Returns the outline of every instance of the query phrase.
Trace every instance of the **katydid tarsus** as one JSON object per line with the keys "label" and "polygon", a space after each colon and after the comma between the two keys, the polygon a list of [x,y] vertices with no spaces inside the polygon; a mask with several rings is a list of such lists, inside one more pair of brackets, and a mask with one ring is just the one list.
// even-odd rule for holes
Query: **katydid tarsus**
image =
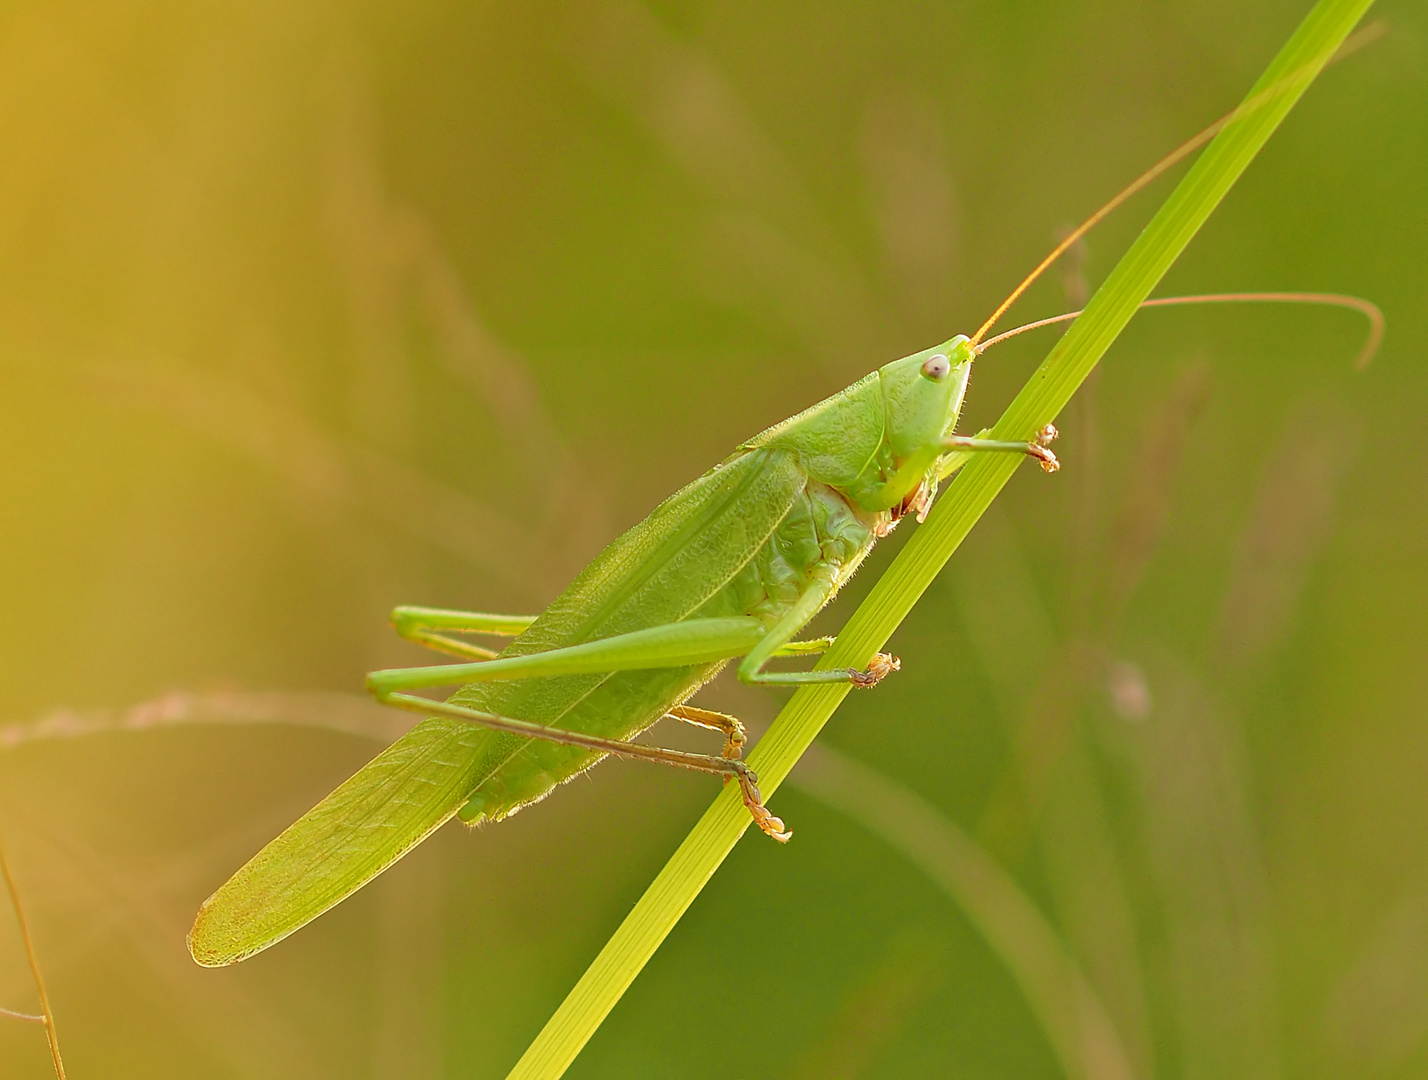
{"label": "katydid tarsus", "polygon": [[[899,665],[881,653],[866,669],[767,670],[770,660],[824,652],[833,639],[797,640],[797,635],[836,594],[878,541],[906,516],[924,517],[940,483],[976,453],[1012,453],[1035,457],[1048,473],[1057,469],[1051,426],[1012,442],[954,433],[976,355],[1015,333],[1075,317],[1059,315],[986,339],[994,323],[1048,266],[1107,213],[1223,127],[1223,119],[1163,159],[1068,235],[977,329],[883,366],[850,387],[752,438],[609,545],[540,616],[510,616],[402,606],[392,616],[399,635],[462,659],[461,663],[374,672],[367,687],[384,703],[423,714],[426,718],[270,843],[203,904],[188,940],[193,958],[207,967],[237,962],[275,943],[356,891],[455,815],[469,823],[501,820],[612,754],[712,773],[739,784],[755,824],[780,841],[791,833],[763,804],[756,777],[740,759],[745,730],[736,718],[690,705],[689,699],[732,660],[743,682],[788,686],[833,681],[871,687]],[[1382,318],[1369,302],[1328,293],[1239,293],[1153,299],[1144,306],[1237,301],[1311,302],[1357,309],[1372,322],[1366,357],[1381,336]],[[630,742],[663,717],[723,732],[722,753],[698,754]],[[468,634],[514,637],[500,653],[470,642]],[[444,703],[413,692],[453,684],[459,687]]]}

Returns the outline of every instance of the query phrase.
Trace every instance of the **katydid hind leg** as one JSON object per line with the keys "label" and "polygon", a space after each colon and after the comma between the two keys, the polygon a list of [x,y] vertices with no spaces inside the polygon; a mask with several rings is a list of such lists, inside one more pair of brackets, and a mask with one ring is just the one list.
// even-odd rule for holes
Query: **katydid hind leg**
{"label": "katydid hind leg", "polygon": [[[738,759],[747,736],[742,722],[730,715],[687,705],[680,705],[671,709],[666,715],[690,724],[724,732],[726,739],[723,757],[727,759]],[[764,806],[757,786],[757,777],[751,774],[748,782],[739,776],[743,800],[755,822],[765,833],[783,842],[791,837],[791,831],[787,829],[781,819],[770,814]],[[726,785],[731,777],[725,776]]]}
{"label": "katydid hind leg", "polygon": [[739,783],[744,803],[760,829],[775,839],[785,841],[791,837],[783,822],[764,807],[757,783],[757,775],[743,762],[731,757],[695,753],[601,737],[548,726],[408,694],[390,692],[377,695],[382,703],[420,713],[434,714],[498,731],[643,761],[669,765],[731,778]]}

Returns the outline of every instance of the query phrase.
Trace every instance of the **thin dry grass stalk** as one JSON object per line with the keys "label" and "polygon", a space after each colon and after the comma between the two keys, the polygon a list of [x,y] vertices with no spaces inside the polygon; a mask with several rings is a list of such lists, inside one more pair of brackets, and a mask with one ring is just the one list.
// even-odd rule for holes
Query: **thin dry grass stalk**
{"label": "thin dry grass stalk", "polygon": [[58,1080],[65,1080],[65,1071],[60,1051],[55,1020],[21,900],[6,854],[2,838],[0,838],[0,874],[3,878],[16,916],[24,948],[41,1005],[42,1015],[36,1016],[3,1010],[6,1015],[43,1023],[54,1067]]}

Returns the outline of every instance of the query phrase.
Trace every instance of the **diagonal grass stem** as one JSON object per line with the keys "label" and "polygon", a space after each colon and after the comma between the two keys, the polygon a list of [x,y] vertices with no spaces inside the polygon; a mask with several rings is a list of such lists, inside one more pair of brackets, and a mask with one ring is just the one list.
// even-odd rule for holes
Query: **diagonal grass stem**
{"label": "diagonal grass stem", "polygon": [[[994,439],[1024,439],[1057,416],[1131,318],[1371,4],[1371,0],[1319,0],[1246,97],[1246,105],[1220,131],[993,428]],[[751,823],[732,786],[714,801],[510,1073],[507,1080],[551,1080],[562,1075]],[[1021,463],[1007,455],[980,455],[966,466],[851,618],[820,666],[863,666],[886,642]],[[792,696],[749,759],[766,796],[774,793],[849,690],[845,685],[803,687]]]}

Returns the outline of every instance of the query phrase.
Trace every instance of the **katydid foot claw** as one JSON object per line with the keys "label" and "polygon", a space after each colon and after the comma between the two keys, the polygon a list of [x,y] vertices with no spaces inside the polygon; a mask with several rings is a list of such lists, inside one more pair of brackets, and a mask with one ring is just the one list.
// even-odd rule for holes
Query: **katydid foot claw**
{"label": "katydid foot claw", "polygon": [[1037,432],[1035,442],[1028,444],[1027,453],[1036,458],[1045,472],[1053,473],[1059,470],[1059,461],[1049,448],[1051,442],[1057,438],[1059,433],[1053,424],[1047,424]]}
{"label": "katydid foot claw", "polygon": [[761,804],[756,806],[748,806],[756,824],[765,834],[781,843],[786,843],[792,838],[792,831],[786,827],[781,818],[771,814]]}
{"label": "katydid foot claw", "polygon": [[853,686],[860,688],[870,688],[876,685],[890,673],[900,670],[900,659],[889,654],[877,653],[865,670],[849,669],[848,673]]}
{"label": "katydid foot claw", "polygon": [[757,784],[757,774],[741,763],[742,767],[736,770],[736,775],[739,782],[744,803],[755,823],[765,834],[782,843],[786,843],[792,837],[792,831],[788,829],[780,818],[770,813],[764,805]]}

